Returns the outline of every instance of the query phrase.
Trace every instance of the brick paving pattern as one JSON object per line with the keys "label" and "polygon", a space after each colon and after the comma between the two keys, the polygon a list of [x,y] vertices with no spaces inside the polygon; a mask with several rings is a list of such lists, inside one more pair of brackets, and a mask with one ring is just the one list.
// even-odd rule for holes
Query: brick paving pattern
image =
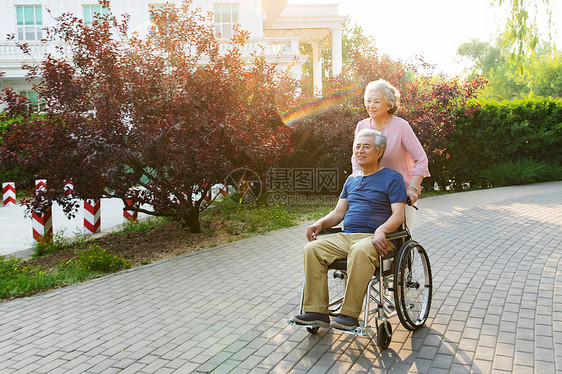
{"label": "brick paving pattern", "polygon": [[188,373],[192,372],[243,373],[562,373],[562,182],[468,192],[421,199],[414,236],[428,251],[432,267],[434,291],[430,316],[425,327],[414,333],[406,331],[395,317],[391,320],[394,332],[390,348],[380,353],[373,334],[369,337],[357,337],[338,332],[322,330],[314,336],[301,328],[287,325],[287,320],[297,312],[302,276],[302,247],[305,243],[304,226],[277,231],[193,254],[167,260],[43,294],[0,304],[0,373]]}

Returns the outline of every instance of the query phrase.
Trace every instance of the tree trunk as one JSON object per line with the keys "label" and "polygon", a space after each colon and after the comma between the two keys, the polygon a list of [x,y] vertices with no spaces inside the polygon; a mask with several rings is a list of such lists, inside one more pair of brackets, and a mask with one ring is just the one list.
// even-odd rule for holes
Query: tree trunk
{"label": "tree trunk", "polygon": [[199,210],[194,208],[191,208],[183,217],[183,219],[185,223],[188,227],[191,233],[200,233],[201,231],[199,219]]}

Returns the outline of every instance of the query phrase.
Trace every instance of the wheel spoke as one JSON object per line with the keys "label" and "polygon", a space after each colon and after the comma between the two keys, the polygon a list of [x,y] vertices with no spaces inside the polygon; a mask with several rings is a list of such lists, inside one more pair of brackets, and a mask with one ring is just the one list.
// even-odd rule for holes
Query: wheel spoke
{"label": "wheel spoke", "polygon": [[343,299],[345,292],[347,277],[346,271],[336,270],[329,270],[328,275],[329,304],[329,310],[330,314],[334,315],[338,314],[343,302]]}

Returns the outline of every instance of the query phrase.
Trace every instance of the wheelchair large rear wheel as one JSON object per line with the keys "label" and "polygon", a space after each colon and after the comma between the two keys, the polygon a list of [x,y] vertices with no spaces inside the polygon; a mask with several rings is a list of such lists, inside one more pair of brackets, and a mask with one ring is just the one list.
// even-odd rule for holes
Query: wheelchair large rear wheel
{"label": "wheelchair large rear wheel", "polygon": [[426,251],[421,245],[414,241],[409,241],[404,244],[398,256],[394,281],[396,310],[402,325],[408,330],[413,331],[421,327],[426,322],[429,312],[431,304],[432,288],[432,278],[430,264]]}

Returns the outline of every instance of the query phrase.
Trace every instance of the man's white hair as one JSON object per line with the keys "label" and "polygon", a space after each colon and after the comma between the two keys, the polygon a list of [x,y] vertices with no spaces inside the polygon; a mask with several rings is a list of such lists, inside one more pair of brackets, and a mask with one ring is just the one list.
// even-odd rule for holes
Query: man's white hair
{"label": "man's white hair", "polygon": [[387,139],[385,135],[380,132],[376,130],[370,129],[363,129],[358,132],[356,139],[363,137],[369,137],[372,139],[374,147],[378,150],[382,149],[383,151],[380,156],[378,161],[380,162],[385,152],[387,144]]}

